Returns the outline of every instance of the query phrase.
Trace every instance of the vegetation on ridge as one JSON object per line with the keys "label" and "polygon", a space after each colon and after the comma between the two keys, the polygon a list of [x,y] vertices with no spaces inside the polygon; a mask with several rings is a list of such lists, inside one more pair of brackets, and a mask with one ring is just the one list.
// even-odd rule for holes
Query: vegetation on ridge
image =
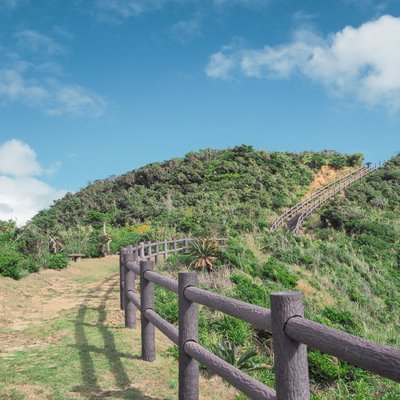
{"label": "vegetation on ridge", "polygon": [[[185,158],[150,165],[122,176],[95,182],[74,195],[68,195],[48,210],[39,213],[27,227],[14,233],[1,243],[18,243],[14,250],[19,254],[34,254],[25,249],[41,249],[49,234],[64,247],[64,252],[81,252],[91,256],[99,255],[99,233],[105,220],[112,239],[110,251],[116,251],[119,246],[142,240],[154,240],[182,235],[201,236],[230,236],[228,245],[213,262],[213,272],[200,274],[201,286],[244,301],[269,307],[269,292],[286,290],[301,290],[305,296],[306,316],[311,319],[381,343],[399,347],[400,262],[400,156],[395,157],[382,168],[356,184],[308,220],[302,237],[284,232],[269,233],[267,229],[276,216],[307,193],[314,177],[324,164],[337,168],[360,165],[361,155],[344,156],[333,152],[313,153],[269,153],[242,146],[234,149],[217,151],[209,150],[188,154]],[[314,399],[393,400],[400,398],[400,386],[315,351],[309,351],[309,361]],[[221,340],[235,347],[235,355],[244,354],[251,349],[257,349],[256,363],[266,367],[250,372],[271,387],[274,381],[270,334],[253,329],[242,321],[202,308],[200,315],[201,343],[217,351]],[[157,287],[157,311],[174,324],[177,319],[176,296]],[[194,259],[191,255],[176,254],[159,267],[163,273],[174,275],[183,268],[189,268]],[[93,219],[93,212],[100,213],[100,219]]]}

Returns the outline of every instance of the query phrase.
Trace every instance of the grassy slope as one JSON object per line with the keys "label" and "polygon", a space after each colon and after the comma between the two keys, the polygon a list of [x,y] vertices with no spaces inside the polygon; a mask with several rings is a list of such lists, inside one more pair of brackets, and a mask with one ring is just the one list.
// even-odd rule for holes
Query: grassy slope
{"label": "grassy slope", "polygon": [[[400,225],[398,216],[400,205],[400,157],[396,157],[383,169],[376,172],[350,189],[346,194],[327,206],[307,223],[306,232],[302,237],[282,232],[272,233],[259,231],[232,239],[220,265],[212,275],[203,274],[201,280],[203,287],[255,304],[269,307],[269,292],[286,290],[301,290],[305,296],[306,316],[314,320],[365,338],[396,347],[400,347],[400,321],[398,312],[400,304],[400,278],[399,257]],[[376,399],[395,400],[400,398],[400,385],[377,377],[312,350],[309,357],[314,399],[357,400],[372,400]],[[218,314],[203,310],[203,327],[202,342],[212,348],[220,337],[226,337],[244,350],[249,347],[257,347],[265,356],[266,365],[272,365],[272,360],[269,355],[271,344],[269,336],[252,331],[244,324]],[[187,261],[180,256],[163,267],[164,273],[177,271]],[[258,375],[261,380],[273,386],[273,372],[269,369]],[[174,322],[175,310],[169,306],[161,310],[165,316]]]}
{"label": "grassy slope", "polygon": [[[133,399],[177,399],[177,362],[166,354],[166,349],[172,344],[161,334],[157,333],[157,360],[153,364],[140,361],[140,328],[133,331],[123,329],[123,318],[118,306],[117,277],[117,261],[116,256],[102,260],[86,260],[60,272],[44,271],[17,282],[7,278],[0,278],[0,287],[2,311],[0,325],[0,399],[52,399],[100,399],[104,398]],[[233,399],[235,393],[215,377],[209,379],[201,378],[202,399]]]}

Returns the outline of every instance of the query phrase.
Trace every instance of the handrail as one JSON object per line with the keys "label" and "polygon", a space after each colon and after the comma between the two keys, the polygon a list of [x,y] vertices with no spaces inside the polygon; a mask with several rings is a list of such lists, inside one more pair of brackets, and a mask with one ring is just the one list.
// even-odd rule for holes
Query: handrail
{"label": "handrail", "polygon": [[280,216],[278,218],[273,224],[270,229],[270,231],[274,231],[284,222],[298,214],[298,211],[302,209],[310,203],[316,198],[322,195],[330,188],[350,178],[354,175],[366,169],[368,167],[363,166],[354,171],[351,172],[346,175],[331,182],[325,185],[316,191],[310,194],[298,203],[293,206],[288,210]]}
{"label": "handrail", "polygon": [[221,359],[197,343],[192,341],[190,341],[185,343],[184,348],[186,353],[187,353],[194,359],[198,361],[223,378],[228,382],[248,396],[252,399],[261,400],[276,400],[276,391],[266,386],[225,361]]}
{"label": "handrail", "polygon": [[[400,349],[378,344],[314,322],[304,318],[302,297],[299,292],[271,293],[271,310],[204,290],[197,287],[197,275],[193,273],[180,273],[178,281],[153,271],[154,264],[144,252],[145,246],[150,249],[159,242],[135,245],[122,249],[120,253],[121,283],[120,287],[123,292],[121,307],[125,312],[126,327],[134,328],[137,323],[131,305],[142,311],[142,356],[144,360],[153,361],[155,357],[154,327],[156,327],[174,343],[178,344],[180,353],[179,400],[190,400],[198,398],[198,368],[193,364],[187,363],[188,357],[203,364],[253,399],[303,400],[309,398],[309,388],[306,345],[319,350],[379,375],[400,382]],[[197,309],[199,303],[250,323],[256,328],[272,332],[275,362],[276,392],[216,356],[198,343],[198,318]],[[179,294],[179,330],[154,311],[154,283]],[[135,275],[140,275],[141,285],[140,299],[135,293]],[[184,250],[184,247],[177,248],[179,242],[186,246],[192,239],[172,241],[175,250]],[[165,255],[165,248],[151,255],[156,261],[158,255]],[[225,243],[227,239],[218,239],[221,243]],[[326,200],[328,195],[318,201],[322,202]],[[338,190],[347,183],[343,183]]]}
{"label": "handrail", "polygon": [[274,222],[270,228],[270,232],[276,231],[282,224],[296,218],[294,228],[288,227],[288,230],[292,230],[293,232],[299,234],[301,226],[304,221],[313,211],[336,195],[340,191],[346,188],[355,182],[371,173],[385,164],[383,163],[378,163],[372,166],[363,166],[341,178],[327,184],[301,201],[279,216]]}
{"label": "handrail", "polygon": [[359,180],[368,175],[379,168],[385,164],[376,164],[373,166],[371,166],[360,172],[352,178],[329,190],[324,196],[320,197],[309,206],[299,217],[293,230],[294,233],[299,234],[301,226],[305,219],[312,214],[315,210],[323,205],[331,199],[338,193],[343,190],[344,190],[355,182]]}
{"label": "handrail", "polygon": [[291,339],[305,344],[311,347],[372,372],[395,381],[400,382],[400,350],[373,342],[315,322],[299,317],[293,317],[287,321],[285,328],[285,332]]}
{"label": "handrail", "polygon": [[272,329],[271,314],[270,310],[265,309],[265,308],[214,293],[195,287],[188,287],[185,291],[185,297],[190,300],[199,304],[201,304],[248,322],[255,327],[269,331]]}

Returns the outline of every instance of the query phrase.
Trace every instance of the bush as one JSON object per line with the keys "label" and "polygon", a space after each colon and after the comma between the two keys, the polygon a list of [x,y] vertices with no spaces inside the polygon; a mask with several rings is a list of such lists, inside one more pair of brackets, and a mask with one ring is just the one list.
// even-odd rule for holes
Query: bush
{"label": "bush", "polygon": [[232,276],[231,275],[231,279],[236,285],[233,292],[234,297],[242,301],[266,307],[268,303],[268,297],[266,292],[264,288],[253,281],[250,277],[243,274],[236,274]]}
{"label": "bush", "polygon": [[354,320],[350,312],[344,310],[340,310],[333,307],[325,307],[322,313],[325,317],[329,319],[333,325],[333,327],[336,327],[340,329],[343,329],[350,333],[356,334],[361,331],[361,327],[359,323]]}
{"label": "bush", "polygon": [[312,350],[308,352],[308,361],[309,365],[310,377],[312,379],[316,382],[328,384],[334,382],[340,378],[344,378],[348,376],[350,371],[349,365],[340,361],[334,357],[324,354],[317,350]]}
{"label": "bush", "polygon": [[65,252],[60,252],[55,254],[51,254],[49,258],[47,268],[52,269],[59,270],[65,268],[68,264],[68,256]]}
{"label": "bush", "polygon": [[1,246],[0,251],[0,272],[3,276],[10,277],[15,279],[19,279],[24,276],[24,272],[20,265],[21,261],[23,260],[23,256],[21,253],[17,252],[15,248],[10,244],[6,243]]}
{"label": "bush", "polygon": [[261,269],[261,275],[268,279],[272,279],[273,281],[281,283],[285,288],[295,288],[297,284],[298,280],[297,276],[290,272],[286,266],[278,262],[275,258],[271,257],[268,262],[263,265]]}

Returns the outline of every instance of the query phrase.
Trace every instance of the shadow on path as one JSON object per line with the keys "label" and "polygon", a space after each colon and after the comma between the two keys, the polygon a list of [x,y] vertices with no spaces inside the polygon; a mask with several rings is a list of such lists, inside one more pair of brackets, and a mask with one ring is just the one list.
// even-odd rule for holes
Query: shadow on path
{"label": "shadow on path", "polygon": [[[79,308],[75,322],[75,347],[78,349],[83,383],[79,386],[72,389],[74,393],[79,393],[83,398],[92,399],[105,399],[109,398],[120,399],[157,400],[157,398],[144,395],[140,390],[131,387],[131,382],[122,362],[121,358],[137,359],[132,355],[117,351],[115,340],[112,330],[107,325],[107,303],[114,294],[116,285],[116,274],[114,274],[100,283],[100,284],[88,292]],[[110,372],[118,389],[113,390],[103,391],[100,384],[93,359],[93,353],[107,357]],[[103,340],[104,344],[104,348],[97,347],[90,343],[90,338],[86,333],[85,328],[97,329]],[[85,322],[86,317],[93,315],[93,311],[97,312],[97,320],[95,324]],[[98,307],[90,305],[96,297],[101,299]],[[109,371],[102,371],[102,375],[106,375]],[[100,296],[99,295],[106,288],[104,295]]]}

